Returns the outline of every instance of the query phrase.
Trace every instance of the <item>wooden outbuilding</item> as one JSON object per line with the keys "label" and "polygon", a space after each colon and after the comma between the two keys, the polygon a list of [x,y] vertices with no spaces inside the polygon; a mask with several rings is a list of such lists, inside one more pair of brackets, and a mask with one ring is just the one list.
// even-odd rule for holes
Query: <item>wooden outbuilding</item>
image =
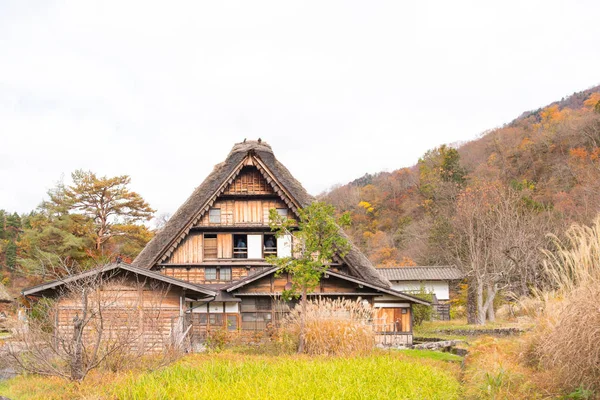
{"label": "wooden outbuilding", "polygon": [[433,295],[433,305],[435,312],[435,317],[442,320],[450,320],[450,300],[457,292],[458,285],[465,275],[457,268],[453,266],[404,266],[402,267],[394,267],[378,268],[378,272],[390,282],[393,289],[410,294],[423,290]]}

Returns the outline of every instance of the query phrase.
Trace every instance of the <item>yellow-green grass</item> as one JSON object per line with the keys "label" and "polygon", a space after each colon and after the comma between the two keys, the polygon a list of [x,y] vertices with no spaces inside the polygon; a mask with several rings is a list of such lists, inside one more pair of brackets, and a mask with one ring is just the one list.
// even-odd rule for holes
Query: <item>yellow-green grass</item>
{"label": "yellow-green grass", "polygon": [[399,351],[404,355],[415,358],[422,358],[436,360],[440,361],[455,362],[459,363],[463,361],[463,357],[458,355],[447,352],[437,351],[423,350],[409,349]]}
{"label": "yellow-green grass", "polygon": [[0,384],[0,394],[13,399],[185,399],[218,398],[289,399],[461,399],[459,380],[460,367],[454,363],[406,355],[399,352],[378,352],[370,356],[360,357],[250,356],[226,352],[219,354],[191,355],[172,365],[157,371],[122,374],[93,374],[80,385],[65,382],[56,378],[45,378],[34,376],[21,376]]}

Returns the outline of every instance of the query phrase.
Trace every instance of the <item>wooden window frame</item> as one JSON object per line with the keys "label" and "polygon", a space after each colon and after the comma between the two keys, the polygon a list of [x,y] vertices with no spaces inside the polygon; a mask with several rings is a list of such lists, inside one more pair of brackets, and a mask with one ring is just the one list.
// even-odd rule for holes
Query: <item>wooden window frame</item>
{"label": "wooden window frame", "polygon": [[[277,256],[277,240],[276,235],[272,234],[262,234],[263,238],[262,254],[262,258],[264,259],[268,256]],[[267,248],[265,242],[266,244],[266,236],[272,236],[274,240],[274,247],[271,247]]]}
{"label": "wooden window frame", "polygon": [[[265,260],[267,256],[273,255],[277,256],[278,245],[277,238],[274,234],[267,232],[243,232],[235,231],[231,232],[203,233],[203,247],[202,251],[204,260],[248,260],[249,249],[248,236],[251,235],[262,235],[261,256],[258,260]],[[225,258],[219,257],[220,252],[218,235],[231,235],[231,258]],[[239,248],[235,247],[236,241],[236,236],[244,236],[245,238],[246,248]],[[273,250],[268,251],[265,245],[267,235],[268,236],[273,236],[275,246],[268,248]],[[215,238],[216,251],[210,248],[213,253],[209,254],[207,252],[207,244]],[[236,254],[245,255],[245,257],[235,257]]]}
{"label": "wooden window frame", "polygon": [[[221,222],[221,209],[219,208],[210,208],[209,211],[209,223],[212,224],[220,224]],[[215,212],[218,211],[218,217],[215,215],[212,214]],[[215,220],[218,218],[218,221]]]}
{"label": "wooden window frame", "polygon": [[[217,281],[218,279],[218,269],[215,267],[205,267],[205,281]],[[208,270],[214,270],[214,278],[209,279],[208,276]]]}
{"label": "wooden window frame", "polygon": [[[248,259],[248,233],[232,233],[232,244],[233,246],[232,251],[232,255],[234,259]],[[236,236],[245,236],[245,242],[246,246],[244,247],[236,247]],[[238,255],[241,257],[236,257],[236,255]]]}
{"label": "wooden window frame", "polygon": [[[232,279],[232,268],[230,267],[222,267],[218,268],[218,280],[223,281],[231,281]],[[229,272],[228,271],[229,276],[228,279],[224,279],[223,276],[223,272],[224,270],[228,270]]]}

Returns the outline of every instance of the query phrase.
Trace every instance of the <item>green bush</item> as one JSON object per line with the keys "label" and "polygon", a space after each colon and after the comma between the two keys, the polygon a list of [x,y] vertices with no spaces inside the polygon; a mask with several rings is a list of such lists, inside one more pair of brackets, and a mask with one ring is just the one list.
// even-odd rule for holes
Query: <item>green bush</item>
{"label": "green bush", "polygon": [[[434,311],[432,306],[421,305],[416,303],[413,307],[413,322],[415,326],[419,326],[425,321],[431,321],[434,314]],[[410,292],[411,294],[417,297],[431,302],[434,296],[433,292],[429,291],[422,285],[419,291]]]}

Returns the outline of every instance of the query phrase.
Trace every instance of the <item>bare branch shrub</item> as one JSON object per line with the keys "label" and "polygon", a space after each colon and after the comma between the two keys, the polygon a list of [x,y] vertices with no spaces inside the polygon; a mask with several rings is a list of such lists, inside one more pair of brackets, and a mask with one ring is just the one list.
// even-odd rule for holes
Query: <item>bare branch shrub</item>
{"label": "bare branch shrub", "polygon": [[[372,323],[374,315],[374,310],[369,304],[365,304],[360,300],[354,301],[347,299],[337,299],[320,298],[306,302],[305,326],[305,353],[313,355],[339,355],[344,356],[369,353],[374,348],[375,338]],[[299,339],[302,316],[302,307],[296,306],[282,321],[279,337]]]}
{"label": "bare branch shrub", "polygon": [[144,366],[153,367],[166,364],[180,353],[167,316],[163,315],[163,302],[169,290],[169,285],[144,280],[140,281],[133,276],[112,270],[100,270],[76,280],[65,279],[56,296],[41,299],[33,305],[28,321],[17,321],[12,328],[13,337],[7,345],[8,355],[17,370],[48,376],[56,376],[75,381],[82,381],[90,371],[99,368],[109,369],[113,371]]}

